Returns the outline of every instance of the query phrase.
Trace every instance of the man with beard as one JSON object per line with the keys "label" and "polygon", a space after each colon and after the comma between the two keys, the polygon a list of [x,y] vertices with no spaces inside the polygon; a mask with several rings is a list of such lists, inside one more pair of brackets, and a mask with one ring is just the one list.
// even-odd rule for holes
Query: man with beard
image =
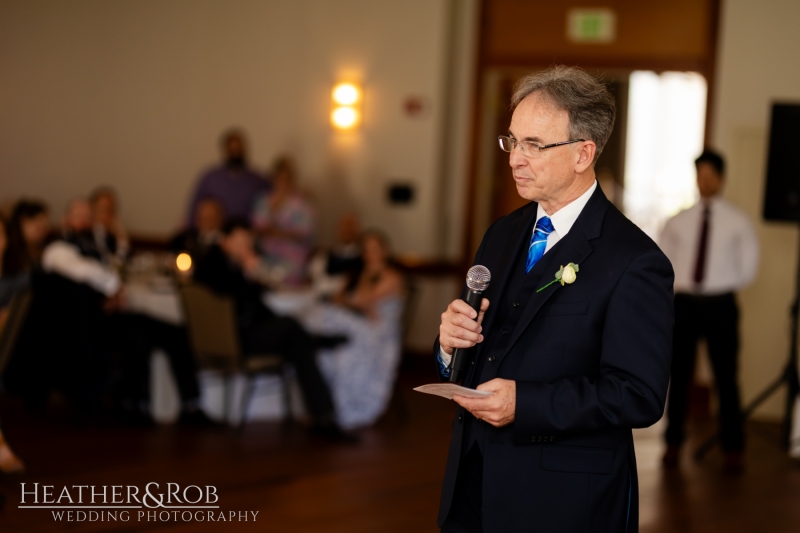
{"label": "man with beard", "polygon": [[252,209],[254,200],[269,188],[268,182],[260,175],[248,166],[246,145],[244,133],[236,128],[224,133],[221,139],[221,146],[223,157],[222,164],[205,172],[199,179],[191,200],[187,214],[188,225],[193,226],[195,222],[195,215],[198,203],[203,199],[214,198],[218,200],[227,216],[231,218],[244,218],[249,219]]}

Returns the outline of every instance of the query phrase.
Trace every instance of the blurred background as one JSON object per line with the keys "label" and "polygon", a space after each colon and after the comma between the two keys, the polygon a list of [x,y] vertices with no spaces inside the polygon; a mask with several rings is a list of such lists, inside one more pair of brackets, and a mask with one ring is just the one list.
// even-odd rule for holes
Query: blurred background
{"label": "blurred background", "polygon": [[[181,480],[218,485],[223,508],[261,510],[260,528],[273,531],[434,531],[452,405],[411,392],[411,386],[435,379],[430,351],[442,310],[458,293],[482,234],[492,221],[522,205],[496,137],[508,130],[511,87],[520,76],[556,64],[577,65],[605,80],[617,101],[617,126],[596,168],[602,189],[617,206],[655,240],[668,219],[698,201],[694,161],[706,145],[720,151],[729,162],[723,195],[751,217],[761,243],[759,275],[741,294],[740,386],[747,402],[782,371],[790,344],[789,319],[798,254],[797,225],[762,221],[772,103],[800,101],[799,3],[793,0],[544,1],[532,0],[115,0],[0,0],[0,209],[8,226],[21,199],[39,204],[54,233],[70,227],[78,197],[91,200],[88,228],[99,228],[98,195],[113,203],[104,231],[120,246],[101,259],[110,277],[103,282],[80,281],[116,303],[103,312],[144,317],[187,334],[199,393],[186,395],[175,354],[158,325],[119,326],[133,339],[147,338],[146,382],[133,397],[117,398],[109,383],[124,383],[133,356],[117,345],[100,391],[101,412],[133,399],[158,425],[128,424],[80,403],[59,378],[37,399],[7,381],[31,372],[13,363],[26,335],[21,323],[15,350],[9,349],[5,390],[0,401],[0,427],[27,470],[1,479],[6,502],[0,518],[15,530],[68,528],[43,511],[19,509],[19,482],[120,484]],[[732,487],[706,462],[690,463],[679,476],[660,472],[660,428],[636,436],[642,480],[642,531],[749,531],[769,523],[775,532],[797,527],[800,472],[778,444],[787,399],[780,390],[752,415],[748,473]],[[267,308],[298,323],[317,343],[317,357],[351,361],[318,364],[338,407],[349,389],[373,398],[374,412],[359,410],[340,424],[358,443],[313,437],[304,431],[309,393],[293,369],[247,366],[241,346],[219,347],[201,334],[234,311],[209,310],[184,289],[200,270],[203,201],[219,210],[209,232],[226,244],[238,232],[257,243],[258,259],[224,248],[229,260],[270,290],[262,299]],[[714,431],[713,375],[701,356],[691,403],[698,442]],[[353,369],[378,349],[380,390],[366,390]],[[52,355],[38,363],[80,381],[97,360],[72,364]],[[331,265],[358,243],[375,252],[354,271]],[[359,291],[374,262],[387,291],[346,300]],[[141,529],[215,530],[213,523],[139,523]],[[211,424],[180,424],[196,406]],[[80,530],[113,530],[119,523],[69,525]],[[222,371],[207,361],[220,353],[230,358]],[[242,193],[216,195],[229,178]],[[99,337],[97,321],[77,337]],[[386,312],[386,294],[397,296],[399,306]],[[223,227],[225,219],[246,219],[246,224]],[[61,351],[59,342],[30,350]],[[35,331],[49,333],[44,317]],[[242,196],[254,201],[241,213]],[[295,423],[284,425],[287,409]]]}

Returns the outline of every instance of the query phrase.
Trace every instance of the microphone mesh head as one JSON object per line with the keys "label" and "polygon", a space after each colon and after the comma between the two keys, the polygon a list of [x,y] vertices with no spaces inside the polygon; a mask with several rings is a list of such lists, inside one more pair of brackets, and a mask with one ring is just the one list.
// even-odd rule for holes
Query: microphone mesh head
{"label": "microphone mesh head", "polygon": [[466,279],[466,284],[471,291],[482,292],[488,288],[491,277],[489,270],[485,267],[481,265],[476,265],[469,269]]}

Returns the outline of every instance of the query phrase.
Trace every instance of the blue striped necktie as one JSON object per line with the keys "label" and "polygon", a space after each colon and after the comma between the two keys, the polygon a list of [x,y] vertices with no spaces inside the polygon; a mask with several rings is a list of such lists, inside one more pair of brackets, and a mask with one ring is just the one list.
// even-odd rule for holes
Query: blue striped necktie
{"label": "blue striped necktie", "polygon": [[529,246],[526,264],[526,273],[528,273],[541,258],[544,254],[546,249],[548,236],[554,229],[551,221],[548,216],[544,216],[537,221]]}

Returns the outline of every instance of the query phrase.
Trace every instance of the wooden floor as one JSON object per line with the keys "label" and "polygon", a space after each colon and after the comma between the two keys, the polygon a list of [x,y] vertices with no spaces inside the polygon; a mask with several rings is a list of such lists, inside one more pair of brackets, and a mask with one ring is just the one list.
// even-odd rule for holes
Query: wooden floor
{"label": "wooden floor", "polygon": [[[379,425],[361,433],[362,442],[356,446],[334,445],[310,436],[300,426],[285,430],[276,424],[251,424],[243,430],[195,430],[177,427],[143,429],[112,427],[80,427],[47,419],[31,420],[15,401],[4,400],[1,406],[4,432],[29,467],[23,476],[0,478],[0,491],[9,499],[0,513],[0,531],[133,531],[207,532],[214,531],[309,532],[436,532],[435,522],[452,412],[451,402],[411,392],[409,388],[424,381],[426,376],[415,373],[403,375],[404,395],[411,418],[402,424],[393,409]],[[800,467],[779,450],[777,427],[752,423],[748,430],[747,472],[741,477],[726,477],[720,472],[721,460],[714,452],[700,465],[687,456],[680,471],[664,472],[658,463],[663,450],[658,427],[637,433],[637,452],[640,466],[641,530],[646,533],[687,532],[800,532]],[[19,509],[21,483],[55,485],[137,485],[174,483],[216,487],[220,509],[228,518],[231,511],[258,512],[257,521],[224,523],[138,520],[134,510],[129,522],[55,522],[49,510]]]}

